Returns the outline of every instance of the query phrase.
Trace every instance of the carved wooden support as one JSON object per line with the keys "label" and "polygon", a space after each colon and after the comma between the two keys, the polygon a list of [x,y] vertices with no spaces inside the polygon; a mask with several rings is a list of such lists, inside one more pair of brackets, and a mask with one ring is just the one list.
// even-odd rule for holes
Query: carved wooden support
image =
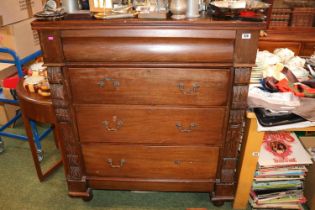
{"label": "carved wooden support", "polygon": [[234,86],[233,89],[232,109],[245,109],[247,108],[247,104],[248,88],[247,86]]}
{"label": "carved wooden support", "polygon": [[245,118],[246,111],[244,110],[231,110],[230,113],[229,123],[232,124],[242,124],[244,122]]}
{"label": "carved wooden support", "polygon": [[[66,175],[68,180],[76,180],[80,182],[85,179],[83,174],[82,165],[82,161],[80,148],[80,144],[76,135],[74,131],[74,123],[71,117],[71,110],[69,106],[69,101],[67,93],[65,89],[62,69],[61,67],[48,67],[48,75],[51,89],[51,93],[53,105],[55,110],[57,120],[60,124],[59,128],[60,130],[63,150],[64,150],[66,155],[64,158]],[[86,189],[82,190],[86,192]]]}
{"label": "carved wooden support", "polygon": [[223,164],[222,168],[225,169],[236,169],[237,163],[237,158],[223,158]]}
{"label": "carved wooden support", "polygon": [[221,172],[221,183],[234,183],[235,175],[234,177],[235,173],[235,169],[222,169]]}
{"label": "carved wooden support", "polygon": [[251,68],[245,67],[243,68],[235,68],[235,72],[234,81],[235,84],[248,84],[250,82],[251,72]]}
{"label": "carved wooden support", "polygon": [[60,67],[49,67],[48,70],[48,79],[50,84],[62,84],[62,81],[63,77],[62,72]]}
{"label": "carved wooden support", "polygon": [[251,68],[247,67],[240,67],[238,68],[234,68],[234,84],[232,98],[232,108],[229,114],[229,125],[224,146],[222,149],[222,158],[220,172],[218,176],[219,183],[217,183],[218,187],[216,188],[215,193],[218,200],[219,193],[216,191],[224,189],[226,188],[218,185],[223,184],[227,184],[228,188],[235,182],[235,177],[239,146],[242,140],[243,127],[243,123],[245,119],[246,110],[247,104],[247,99],[248,89],[247,84],[249,83],[251,71]]}

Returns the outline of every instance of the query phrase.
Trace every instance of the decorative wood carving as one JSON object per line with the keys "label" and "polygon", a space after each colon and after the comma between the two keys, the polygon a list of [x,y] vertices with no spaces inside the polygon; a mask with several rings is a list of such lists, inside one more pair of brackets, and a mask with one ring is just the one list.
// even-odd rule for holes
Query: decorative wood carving
{"label": "decorative wood carving", "polygon": [[49,67],[48,70],[48,75],[49,83],[52,84],[62,84],[62,81],[63,77],[62,72],[60,67]]}
{"label": "decorative wood carving", "polygon": [[71,111],[70,110],[67,93],[64,88],[62,68],[60,67],[48,67],[48,78],[50,83],[51,91],[51,95],[57,119],[60,124],[61,138],[63,142],[62,143],[66,152],[65,159],[66,174],[69,180],[81,180],[83,175],[82,170],[80,145],[75,136],[73,129],[73,123],[72,119],[70,115]]}
{"label": "decorative wood carving", "polygon": [[65,95],[64,91],[63,86],[62,84],[52,84],[50,85],[51,91],[51,97],[55,99],[58,99],[65,100]]}
{"label": "decorative wood carving", "polygon": [[248,87],[249,86],[234,86],[233,89],[233,95],[232,108],[235,109],[245,109],[247,106]]}
{"label": "decorative wood carving", "polygon": [[244,120],[245,119],[245,115],[246,111],[244,110],[231,110],[230,112],[230,116],[229,123],[234,124],[241,124]]}
{"label": "decorative wood carving", "polygon": [[222,169],[221,172],[221,182],[224,183],[233,183],[234,181],[235,169]]}
{"label": "decorative wood carving", "polygon": [[237,158],[223,158],[223,164],[222,168],[225,169],[236,169],[237,162]]}
{"label": "decorative wood carving", "polygon": [[224,148],[224,157],[230,158],[234,158],[238,155],[237,154],[238,147],[241,141],[241,137],[242,125],[233,125],[229,127],[227,134],[227,136]]}
{"label": "decorative wood carving", "polygon": [[248,84],[250,80],[251,74],[251,68],[235,68],[235,72],[234,83],[237,84]]}

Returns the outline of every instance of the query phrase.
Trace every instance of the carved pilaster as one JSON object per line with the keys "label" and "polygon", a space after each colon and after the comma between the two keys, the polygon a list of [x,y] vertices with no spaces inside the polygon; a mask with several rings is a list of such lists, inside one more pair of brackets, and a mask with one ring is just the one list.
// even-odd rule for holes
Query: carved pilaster
{"label": "carved pilaster", "polygon": [[231,109],[229,113],[229,125],[227,129],[227,133],[224,145],[222,149],[222,158],[220,166],[220,172],[218,175],[219,184],[218,182],[216,185],[213,201],[217,200],[224,199],[223,196],[230,195],[232,200],[234,196],[234,188],[235,178],[238,156],[238,152],[240,144],[242,140],[243,134],[243,126],[245,119],[247,104],[248,86],[249,80],[250,82],[251,68],[249,67],[239,67],[234,69],[234,83],[232,91]]}
{"label": "carved pilaster", "polygon": [[65,156],[64,158],[66,171],[66,175],[68,180],[82,180],[83,175],[82,170],[80,145],[74,131],[73,117],[71,117],[71,109],[69,106],[69,98],[63,82],[64,81],[62,69],[61,67],[48,67],[48,77],[50,83],[52,100],[55,111],[56,117],[59,124],[63,148],[65,152]]}
{"label": "carved pilaster", "polygon": [[235,68],[235,72],[234,81],[235,84],[248,84],[250,80],[251,74],[251,68],[245,67],[243,68]]}
{"label": "carved pilaster", "polygon": [[231,110],[230,113],[229,123],[232,124],[242,124],[243,120],[244,122],[246,111],[244,110]]}
{"label": "carved pilaster", "polygon": [[232,109],[246,109],[247,107],[247,102],[248,90],[248,86],[242,85],[237,85],[233,87],[233,94],[232,105]]}

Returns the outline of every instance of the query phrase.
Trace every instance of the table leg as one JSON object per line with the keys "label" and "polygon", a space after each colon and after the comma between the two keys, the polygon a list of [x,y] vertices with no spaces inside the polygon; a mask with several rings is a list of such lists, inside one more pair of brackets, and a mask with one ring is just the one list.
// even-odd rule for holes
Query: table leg
{"label": "table leg", "polygon": [[264,132],[257,132],[257,123],[256,119],[252,119],[248,118],[247,121],[247,130],[242,147],[239,165],[238,183],[237,184],[236,194],[233,205],[233,209],[246,209],[248,204],[249,195],[254,176],[254,173],[256,169],[258,158],[259,151],[263,140]]}

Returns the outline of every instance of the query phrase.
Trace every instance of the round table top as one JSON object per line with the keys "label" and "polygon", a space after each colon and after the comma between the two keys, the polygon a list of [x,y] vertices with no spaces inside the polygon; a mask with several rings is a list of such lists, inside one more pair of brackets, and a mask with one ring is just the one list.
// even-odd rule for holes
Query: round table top
{"label": "round table top", "polygon": [[52,101],[50,95],[49,97],[45,97],[35,93],[30,93],[25,89],[23,85],[24,79],[20,79],[20,80],[17,86],[16,90],[20,101],[23,100],[32,103],[40,105],[43,105],[52,106]]}

